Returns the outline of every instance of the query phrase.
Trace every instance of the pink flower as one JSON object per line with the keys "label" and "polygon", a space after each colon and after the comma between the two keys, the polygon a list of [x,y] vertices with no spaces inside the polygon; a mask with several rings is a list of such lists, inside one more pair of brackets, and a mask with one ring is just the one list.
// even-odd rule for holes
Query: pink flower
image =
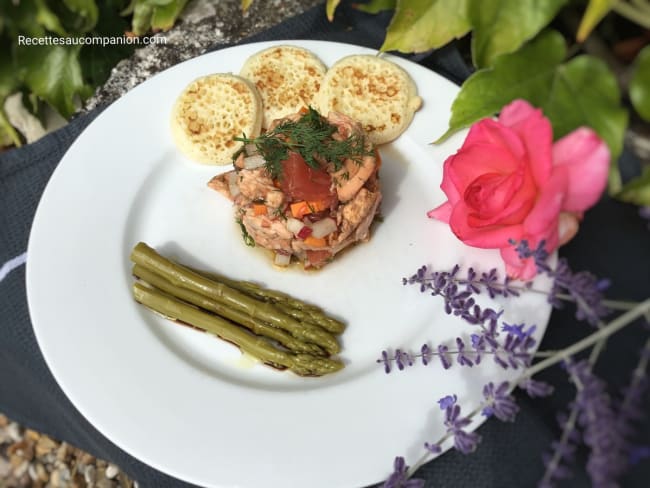
{"label": "pink flower", "polygon": [[553,144],[551,123],[541,112],[522,100],[517,100],[504,107],[498,120],[485,119],[473,124],[461,149],[445,161],[441,186],[449,201],[428,212],[428,216],[448,223],[456,236],[467,245],[482,248],[499,248],[508,274],[513,277],[528,280],[535,276],[536,270],[532,259],[521,260],[509,240],[527,240],[533,249],[544,239],[547,251],[553,252],[560,244],[559,229],[561,212],[563,227],[575,225],[575,218],[565,218],[570,215],[581,216],[584,211],[596,203],[606,185],[610,155],[607,146],[590,128],[579,128]]}

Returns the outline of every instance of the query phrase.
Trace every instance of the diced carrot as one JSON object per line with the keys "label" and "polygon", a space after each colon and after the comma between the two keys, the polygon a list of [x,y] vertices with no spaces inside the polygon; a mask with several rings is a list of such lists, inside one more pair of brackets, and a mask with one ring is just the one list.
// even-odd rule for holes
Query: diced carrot
{"label": "diced carrot", "polygon": [[253,204],[253,212],[255,216],[264,215],[268,214],[267,213],[267,206],[264,204]]}
{"label": "diced carrot", "polygon": [[327,242],[325,238],[318,238],[311,236],[307,236],[304,240],[305,245],[312,247],[325,247],[327,246]]}
{"label": "diced carrot", "polygon": [[310,212],[309,208],[306,201],[301,201],[290,204],[291,213],[294,218],[301,219],[305,215]]}
{"label": "diced carrot", "polygon": [[299,111],[299,113],[303,115],[308,113],[309,111],[307,107],[303,106],[302,106]]}
{"label": "diced carrot", "polygon": [[301,201],[290,204],[292,216],[295,218],[300,219],[306,215],[312,213],[316,213],[327,209],[329,206],[326,201]]}

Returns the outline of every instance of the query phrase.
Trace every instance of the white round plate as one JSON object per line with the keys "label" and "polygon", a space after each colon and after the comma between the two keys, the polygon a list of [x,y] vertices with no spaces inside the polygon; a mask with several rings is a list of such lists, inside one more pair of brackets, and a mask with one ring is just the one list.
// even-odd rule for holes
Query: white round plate
{"label": "white round plate", "polygon": [[[245,58],[278,42],[242,45],[210,53],[175,66],[139,85],[104,111],[73,143],[54,173],[39,203],[29,242],[27,272],[28,301],[36,337],[54,377],[79,411],[110,440],[142,461],[166,473],[200,485],[219,487],[359,487],[383,480],[390,472],[394,457],[402,454],[410,465],[422,454],[424,441],[436,441],[443,432],[443,415],[436,402],[442,396],[455,393],[468,412],[480,403],[480,388],[487,379],[513,378],[511,372],[499,371],[490,360],[471,370],[457,366],[445,372],[437,363],[386,375],[376,360],[386,347],[418,350],[422,343],[436,344],[471,334],[471,327],[444,313],[442,299],[419,293],[416,286],[403,286],[401,280],[426,263],[438,269],[450,269],[455,263],[484,269],[503,266],[496,251],[468,248],[456,239],[445,224],[428,219],[424,213],[446,199],[439,188],[444,159],[462,144],[462,134],[437,147],[428,143],[445,131],[457,86],[419,65],[390,56],[414,78],[424,102],[408,130],[396,141],[382,148],[383,217],[370,242],[354,247],[319,272],[274,269],[267,255],[244,245],[229,201],[205,186],[210,177],[227,168],[203,167],[184,158],[172,143],[169,126],[171,107],[178,94],[194,78],[214,72],[239,72]],[[141,240],[183,263],[217,271],[234,278],[257,281],[319,305],[349,323],[342,339],[344,371],[321,378],[303,378],[242,359],[238,349],[212,336],[161,319],[132,300],[129,252]],[[551,310],[542,296],[531,294],[507,304],[506,320],[538,324],[536,338],[542,335]],[[316,41],[285,41],[310,49],[329,66],[345,55],[375,52],[358,46]],[[504,304],[486,300],[500,309]]]}

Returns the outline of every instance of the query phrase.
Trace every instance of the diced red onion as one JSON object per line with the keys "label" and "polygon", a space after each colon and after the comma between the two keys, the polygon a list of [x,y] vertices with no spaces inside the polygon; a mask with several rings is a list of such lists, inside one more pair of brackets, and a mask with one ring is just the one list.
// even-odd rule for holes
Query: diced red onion
{"label": "diced red onion", "polygon": [[244,160],[244,169],[255,169],[263,166],[266,162],[264,158],[258,154],[253,155],[245,157]]}
{"label": "diced red onion", "polygon": [[233,198],[240,194],[240,191],[237,180],[237,175],[234,171],[228,174],[228,185],[229,191],[231,195]]}
{"label": "diced red onion", "polygon": [[304,239],[308,237],[312,234],[312,228],[308,226],[303,226],[300,230],[296,235],[299,239]]}
{"label": "diced red onion", "polygon": [[335,231],[337,228],[336,223],[333,219],[328,217],[317,222],[313,223],[311,227],[313,232],[312,233],[313,237],[320,238],[324,237]]}
{"label": "diced red onion", "polygon": [[291,255],[278,252],[275,252],[274,264],[280,266],[285,266],[285,267],[289,265],[291,260]]}

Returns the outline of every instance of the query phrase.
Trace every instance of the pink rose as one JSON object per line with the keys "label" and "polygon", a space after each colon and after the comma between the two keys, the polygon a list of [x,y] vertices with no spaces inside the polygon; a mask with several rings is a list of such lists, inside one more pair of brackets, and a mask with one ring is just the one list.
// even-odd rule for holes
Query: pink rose
{"label": "pink rose", "polygon": [[536,275],[533,259],[521,260],[509,240],[527,240],[531,248],[535,248],[544,239],[548,253],[554,251],[560,243],[559,228],[576,228],[576,217],[596,203],[606,185],[609,161],[609,149],[591,128],[579,128],[553,144],[551,124],[540,111],[522,100],[517,100],[504,107],[498,120],[485,119],[473,124],[461,149],[445,161],[441,186],[449,201],[428,212],[428,216],[448,223],[456,236],[467,245],[482,248],[499,248],[508,274],[513,277],[528,280]]}

